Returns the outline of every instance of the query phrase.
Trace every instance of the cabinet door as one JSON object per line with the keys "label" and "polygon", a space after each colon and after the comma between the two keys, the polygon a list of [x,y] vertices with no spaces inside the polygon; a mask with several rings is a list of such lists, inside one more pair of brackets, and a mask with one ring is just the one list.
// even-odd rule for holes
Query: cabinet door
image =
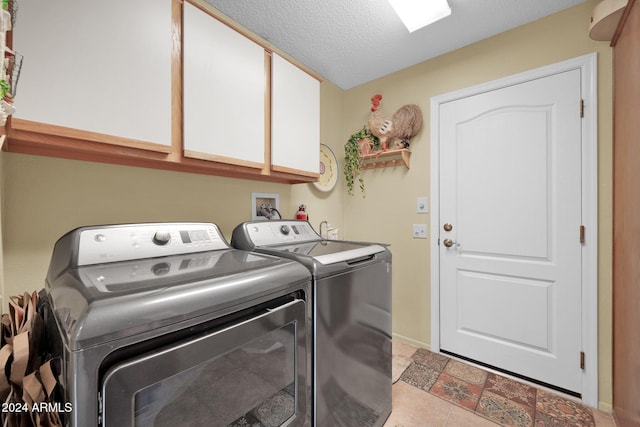
{"label": "cabinet door", "polygon": [[30,0],[20,3],[19,16],[13,35],[13,46],[24,58],[15,100],[16,118],[61,127],[171,146],[171,92],[172,0],[121,0],[99,1],[73,0],[58,1],[44,0]]}
{"label": "cabinet door", "polygon": [[319,171],[320,125],[320,108],[319,81],[277,54],[272,53],[272,170],[309,175],[317,175]]}
{"label": "cabinet door", "polygon": [[265,53],[263,48],[193,5],[184,3],[184,89],[184,142],[185,156],[218,161],[252,167],[263,168],[265,153]]}

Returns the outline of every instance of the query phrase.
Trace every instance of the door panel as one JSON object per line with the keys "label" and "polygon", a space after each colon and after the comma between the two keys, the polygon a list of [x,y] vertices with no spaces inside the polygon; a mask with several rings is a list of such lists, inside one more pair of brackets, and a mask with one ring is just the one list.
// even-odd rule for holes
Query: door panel
{"label": "door panel", "polygon": [[[540,258],[548,258],[548,227],[547,220],[548,194],[547,139],[548,107],[541,111],[512,107],[499,110],[491,112],[458,125],[457,140],[459,156],[457,162],[459,208],[457,212],[458,237],[465,239],[464,251],[478,255],[517,256]],[[522,189],[527,189],[526,197],[521,197]]]}
{"label": "door panel", "polygon": [[[519,277],[512,277],[468,271],[459,271],[458,288],[459,312],[461,316],[459,323],[461,332],[487,339],[495,339],[507,345],[526,346],[544,351],[551,352],[550,337],[547,320],[549,317],[548,308],[553,305],[552,283]],[[510,322],[494,322],[495,317],[510,319]],[[531,322],[531,319],[540,319],[543,321]],[[492,313],[491,317],[486,315]]]}
{"label": "door panel", "polygon": [[579,239],[579,227],[581,223],[581,167],[580,70],[573,70],[441,104],[440,109],[440,227],[449,222],[453,227],[449,232],[441,228],[440,263],[441,349],[572,391],[581,391],[579,355],[581,348],[581,245]]}

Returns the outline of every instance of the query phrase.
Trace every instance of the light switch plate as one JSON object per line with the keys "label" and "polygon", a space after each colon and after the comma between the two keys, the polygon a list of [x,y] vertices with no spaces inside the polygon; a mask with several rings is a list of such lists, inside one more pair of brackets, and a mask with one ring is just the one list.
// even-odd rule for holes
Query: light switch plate
{"label": "light switch plate", "polygon": [[425,224],[413,224],[413,232],[412,237],[415,238],[419,238],[426,239],[427,237],[427,225]]}
{"label": "light switch plate", "polygon": [[417,200],[417,213],[428,213],[428,198],[426,197],[418,197]]}

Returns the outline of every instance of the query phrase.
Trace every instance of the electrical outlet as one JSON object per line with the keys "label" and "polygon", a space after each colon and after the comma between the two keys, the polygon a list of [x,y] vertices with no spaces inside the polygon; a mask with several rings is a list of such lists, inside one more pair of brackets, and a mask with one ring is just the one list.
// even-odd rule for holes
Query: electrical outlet
{"label": "electrical outlet", "polygon": [[427,237],[427,225],[425,224],[413,224],[413,232],[412,237],[415,238],[419,238],[426,239]]}
{"label": "electrical outlet", "polygon": [[418,197],[417,200],[417,213],[423,214],[428,213],[428,198],[426,197]]}

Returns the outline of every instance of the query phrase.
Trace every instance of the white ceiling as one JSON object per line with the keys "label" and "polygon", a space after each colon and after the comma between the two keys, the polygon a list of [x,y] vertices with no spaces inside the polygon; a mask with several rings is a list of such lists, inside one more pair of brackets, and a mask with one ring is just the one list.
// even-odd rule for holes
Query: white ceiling
{"label": "white ceiling", "polygon": [[[323,77],[343,89],[348,89],[513,28],[581,3],[586,0],[448,0],[453,13],[448,17],[413,33],[408,32],[386,0],[206,0],[209,4],[257,34]],[[589,23],[585,21],[585,33],[588,29]]]}

